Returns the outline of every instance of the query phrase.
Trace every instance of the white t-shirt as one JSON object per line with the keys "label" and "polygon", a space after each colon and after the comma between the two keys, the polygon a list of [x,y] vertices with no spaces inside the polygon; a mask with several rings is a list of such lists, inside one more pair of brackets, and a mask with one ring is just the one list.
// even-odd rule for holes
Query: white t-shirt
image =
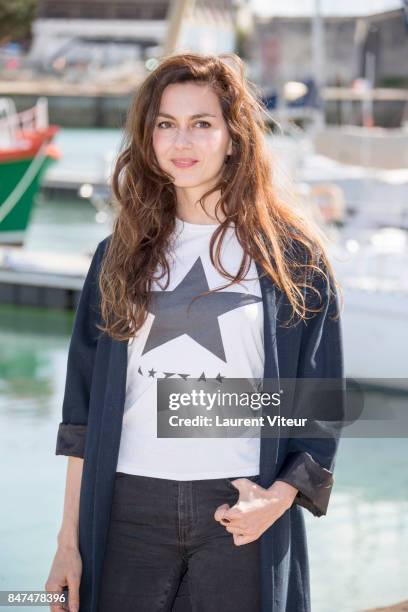
{"label": "white t-shirt", "polygon": [[[170,270],[170,283],[166,290],[162,290],[167,276],[152,285],[153,298],[145,324],[128,343],[128,362],[125,403],[117,471],[138,475],[178,480],[190,480],[259,475],[260,436],[244,438],[157,438],[157,379],[168,377],[190,379],[226,377],[262,379],[264,372],[263,311],[262,296],[255,263],[251,260],[251,266],[245,280],[195,301],[204,305],[186,312],[192,298],[204,291],[226,285],[230,281],[220,275],[211,262],[209,244],[216,225],[191,224],[177,218],[172,252],[169,258]],[[221,260],[226,270],[235,275],[244,253],[232,226],[227,231],[221,254]]]}

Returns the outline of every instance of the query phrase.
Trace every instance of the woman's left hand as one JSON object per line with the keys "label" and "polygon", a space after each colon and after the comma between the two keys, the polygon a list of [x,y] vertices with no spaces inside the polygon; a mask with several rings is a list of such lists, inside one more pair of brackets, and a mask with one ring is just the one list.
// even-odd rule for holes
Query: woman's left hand
{"label": "woman's left hand", "polygon": [[230,482],[239,490],[239,498],[236,504],[232,507],[227,504],[223,504],[216,509],[214,517],[221,524],[232,534],[235,545],[247,544],[258,539],[292,504],[298,490],[293,486],[277,479],[268,490],[246,478],[239,478]]}

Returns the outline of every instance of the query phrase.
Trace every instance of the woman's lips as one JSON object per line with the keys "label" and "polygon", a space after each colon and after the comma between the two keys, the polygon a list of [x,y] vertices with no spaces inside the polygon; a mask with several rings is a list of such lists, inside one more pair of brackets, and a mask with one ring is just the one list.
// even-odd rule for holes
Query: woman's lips
{"label": "woman's lips", "polygon": [[172,159],[171,161],[177,166],[175,167],[184,168],[188,168],[194,165],[199,160],[187,159]]}

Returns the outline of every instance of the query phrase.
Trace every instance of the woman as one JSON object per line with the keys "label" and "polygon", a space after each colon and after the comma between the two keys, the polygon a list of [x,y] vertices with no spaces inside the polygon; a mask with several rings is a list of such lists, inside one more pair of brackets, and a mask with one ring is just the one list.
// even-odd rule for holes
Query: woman
{"label": "woman", "polygon": [[70,345],[62,421],[59,427],[56,453],[69,456],[63,521],[46,589],[60,591],[68,584],[71,609],[89,612],[173,610],[255,612],[308,612],[310,608],[307,550],[302,506],[317,516],[326,514],[338,441],[336,435],[320,438],[283,437],[159,438],[156,431],[157,414],[156,379],[202,380],[264,377],[264,390],[281,378],[342,378],[342,356],[335,284],[325,251],[309,225],[276,195],[264,142],[263,108],[244,76],[242,61],[232,53],[223,57],[182,54],[164,59],[141,85],[129,111],[124,146],[113,175],[113,189],[119,209],[112,234],[98,245],[80,297]]}

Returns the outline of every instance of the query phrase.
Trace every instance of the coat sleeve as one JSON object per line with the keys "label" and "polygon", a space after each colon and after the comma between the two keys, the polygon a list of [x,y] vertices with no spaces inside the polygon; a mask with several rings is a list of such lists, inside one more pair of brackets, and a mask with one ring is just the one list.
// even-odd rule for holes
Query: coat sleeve
{"label": "coat sleeve", "polygon": [[68,355],[65,388],[62,410],[62,421],[59,425],[58,430],[55,454],[79,457],[84,457],[84,453],[90,393],[97,343],[100,332],[96,327],[96,323],[100,322],[99,315],[100,294],[98,282],[100,265],[103,253],[103,242],[100,242],[94,254],[80,295],[75,315]]}
{"label": "coat sleeve", "polygon": [[[288,452],[276,479],[289,483],[299,490],[294,502],[307,509],[315,516],[326,515],[333,484],[333,468],[339,440],[339,430],[325,427],[324,436],[311,438],[291,437],[288,443]],[[319,275],[320,280],[312,283],[319,290],[323,304],[322,310],[302,324],[299,358],[296,378],[338,379],[341,386],[343,379],[343,357],[341,328],[338,297],[332,281],[321,281],[323,276]],[[344,408],[342,392],[340,399],[342,411]],[[319,421],[314,425],[319,429]],[[314,298],[310,301],[313,305]]]}

